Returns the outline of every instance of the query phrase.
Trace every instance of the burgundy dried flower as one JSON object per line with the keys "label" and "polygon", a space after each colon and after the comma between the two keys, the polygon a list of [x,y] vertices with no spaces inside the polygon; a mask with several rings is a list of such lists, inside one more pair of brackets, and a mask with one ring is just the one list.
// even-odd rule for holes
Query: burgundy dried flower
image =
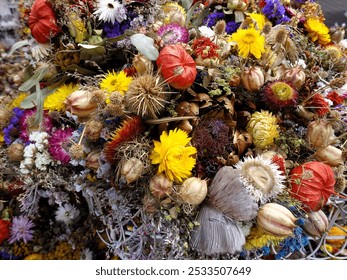
{"label": "burgundy dried flower", "polygon": [[54,159],[61,162],[64,165],[68,164],[71,158],[68,152],[70,144],[69,138],[71,137],[72,133],[74,130],[71,128],[67,128],[65,129],[57,129],[52,135],[49,140],[49,152]]}

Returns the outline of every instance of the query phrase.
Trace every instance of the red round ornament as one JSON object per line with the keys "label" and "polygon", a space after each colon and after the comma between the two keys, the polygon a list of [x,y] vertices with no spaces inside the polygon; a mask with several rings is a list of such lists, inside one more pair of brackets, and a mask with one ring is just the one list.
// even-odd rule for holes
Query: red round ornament
{"label": "red round ornament", "polygon": [[159,56],[156,62],[158,67],[159,67],[162,75],[169,83],[172,86],[177,89],[186,89],[190,87],[194,82],[197,74],[196,65],[195,61],[193,59],[186,51],[181,45],[167,45],[160,51]]}
{"label": "red round ornament", "polygon": [[30,12],[28,25],[31,31],[32,36],[40,43],[44,44],[49,42],[50,38],[55,36],[61,32],[57,24],[55,15],[51,5],[47,0],[35,0]]}
{"label": "red round ornament", "polygon": [[2,220],[1,218],[0,223],[0,244],[1,246],[3,242],[9,238],[10,229],[9,229],[11,222],[8,220]]}
{"label": "red round ornament", "polygon": [[302,203],[312,211],[319,211],[326,203],[331,195],[336,193],[334,189],[335,182],[334,173],[331,167],[323,163],[314,161],[315,162],[309,162],[296,167],[291,170],[290,175],[291,196],[302,202]]}

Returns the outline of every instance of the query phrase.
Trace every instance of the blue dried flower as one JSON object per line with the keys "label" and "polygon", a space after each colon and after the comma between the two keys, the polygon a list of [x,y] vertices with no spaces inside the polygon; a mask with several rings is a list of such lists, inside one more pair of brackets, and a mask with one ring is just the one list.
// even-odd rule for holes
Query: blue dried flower
{"label": "blue dried flower", "polygon": [[13,138],[11,135],[19,122],[24,113],[24,110],[21,110],[21,109],[17,107],[12,110],[13,111],[13,115],[8,126],[3,129],[5,143],[8,145],[9,145],[13,142]]}
{"label": "blue dried flower", "polygon": [[203,24],[205,24],[209,27],[210,27],[214,26],[217,22],[219,20],[223,19],[225,16],[224,12],[214,12],[210,14],[209,14],[207,18],[204,20]]}
{"label": "blue dried flower", "polygon": [[285,22],[288,22],[290,19],[285,14],[286,11],[284,6],[281,4],[280,0],[266,0],[266,4],[262,10],[263,14],[267,16],[268,19],[274,19],[277,25]]}
{"label": "blue dried flower", "polygon": [[241,25],[240,21],[239,23],[237,23],[233,21],[229,21],[231,22],[228,22],[227,21],[226,26],[225,30],[227,34],[231,34],[235,32],[236,32],[236,31],[239,27]]}

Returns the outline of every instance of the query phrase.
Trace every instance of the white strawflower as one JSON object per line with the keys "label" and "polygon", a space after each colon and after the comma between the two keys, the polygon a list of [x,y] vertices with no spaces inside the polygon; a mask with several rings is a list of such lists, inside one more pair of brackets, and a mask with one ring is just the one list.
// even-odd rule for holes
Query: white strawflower
{"label": "white strawflower", "polygon": [[30,50],[31,50],[31,52],[33,57],[36,61],[40,61],[44,59],[45,57],[49,56],[51,49],[51,48],[50,44],[41,44],[37,43],[39,44],[33,44]]}
{"label": "white strawflower", "polygon": [[68,203],[66,204],[58,206],[60,207],[56,210],[55,215],[56,222],[57,221],[59,221],[69,225],[73,224],[78,218],[80,214],[80,212],[77,208],[72,205]]}
{"label": "white strawflower", "polygon": [[99,19],[100,20],[106,22],[111,22],[113,25],[117,19],[118,22],[121,22],[126,19],[126,12],[124,6],[117,1],[113,0],[99,0],[97,4],[97,8],[99,8],[93,14],[98,15]]}
{"label": "white strawflower", "polygon": [[200,32],[201,36],[203,36],[211,39],[215,36],[215,32],[210,28],[206,26],[202,26],[198,28]]}

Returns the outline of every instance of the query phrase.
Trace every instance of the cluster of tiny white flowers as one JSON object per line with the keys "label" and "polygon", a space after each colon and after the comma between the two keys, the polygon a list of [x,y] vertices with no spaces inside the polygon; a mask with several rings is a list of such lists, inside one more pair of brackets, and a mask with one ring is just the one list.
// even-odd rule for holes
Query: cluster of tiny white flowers
{"label": "cluster of tiny white flowers", "polygon": [[29,139],[31,143],[24,148],[24,158],[21,162],[20,167],[20,172],[24,175],[28,175],[34,167],[41,171],[46,171],[48,166],[52,161],[51,157],[47,150],[48,144],[49,144],[48,139],[48,134],[45,132],[33,132],[29,135]]}

